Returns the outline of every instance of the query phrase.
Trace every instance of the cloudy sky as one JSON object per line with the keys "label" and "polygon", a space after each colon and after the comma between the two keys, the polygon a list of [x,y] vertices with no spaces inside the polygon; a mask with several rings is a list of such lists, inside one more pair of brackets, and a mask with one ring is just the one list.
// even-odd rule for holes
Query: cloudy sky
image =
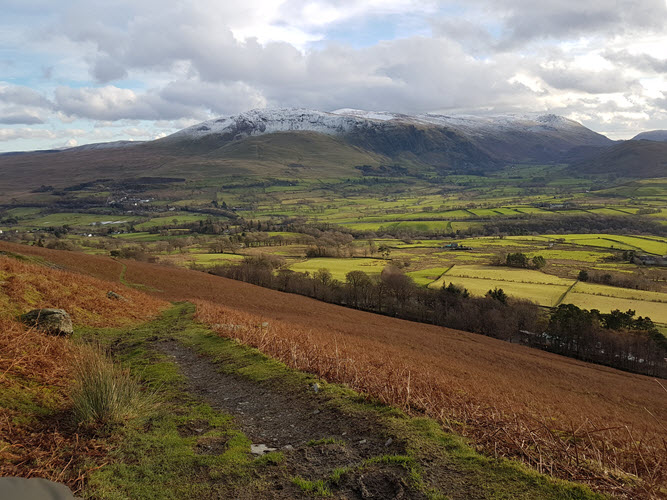
{"label": "cloudy sky", "polygon": [[124,139],[151,140],[208,118],[263,107],[303,107],[329,111],[344,107],[412,113],[432,111],[475,114],[549,112],[565,115],[613,138],[630,138],[642,130],[667,129],[667,0],[452,0],[181,0],[172,3],[161,0],[0,0],[0,151],[48,148]]}

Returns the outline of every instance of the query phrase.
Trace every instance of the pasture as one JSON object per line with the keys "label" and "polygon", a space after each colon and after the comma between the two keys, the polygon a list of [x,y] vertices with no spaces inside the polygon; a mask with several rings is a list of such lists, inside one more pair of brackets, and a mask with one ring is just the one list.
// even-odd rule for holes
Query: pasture
{"label": "pasture", "polygon": [[419,285],[426,286],[437,280],[452,267],[450,266],[446,267],[440,267],[423,269],[418,271],[412,271],[405,273],[413,279],[415,283]]}
{"label": "pasture", "polygon": [[505,281],[501,279],[477,278],[455,276],[448,273],[429,285],[430,288],[438,288],[446,286],[450,283],[466,288],[472,295],[479,296],[484,296],[490,290],[496,288],[501,288],[509,296],[514,298],[533,301],[542,306],[553,307],[558,303],[560,298],[566,293],[569,287],[568,285],[561,285],[512,281]]}
{"label": "pasture", "polygon": [[639,236],[631,236],[604,234],[588,234],[584,235],[578,234],[570,234],[566,235],[559,235],[554,237],[555,240],[560,240],[577,245],[626,250],[633,250],[658,255],[667,255],[667,240],[660,238],[654,238]]}
{"label": "pasture", "polygon": [[102,215],[81,213],[69,212],[62,212],[43,215],[33,213],[29,215],[27,219],[20,223],[27,227],[34,227],[38,228],[64,226],[65,225],[76,227],[100,225],[101,226],[117,226],[133,222],[140,219],[139,217],[127,215]]}
{"label": "pasture", "polygon": [[[635,311],[637,316],[649,317],[655,322],[665,324],[667,323],[667,303],[663,302],[653,302],[641,300],[588,293],[579,293],[576,291],[569,292],[564,303],[571,303],[581,308],[592,309],[597,309],[602,312],[609,312],[616,309],[623,311],[631,310]],[[667,294],[663,294],[663,300],[667,299]]]}
{"label": "pasture", "polygon": [[379,274],[390,262],[384,259],[364,258],[312,258],[304,261],[295,263],[290,265],[289,269],[299,272],[308,272],[312,274],[320,269],[326,269],[330,271],[334,279],[344,282],[346,274],[351,271],[362,271],[370,275]]}
{"label": "pasture", "polygon": [[563,285],[568,286],[572,285],[573,280],[569,280],[535,270],[511,268],[500,266],[462,265],[456,265],[448,272],[448,276],[453,277],[471,278],[478,279],[519,283],[527,283],[557,285]]}

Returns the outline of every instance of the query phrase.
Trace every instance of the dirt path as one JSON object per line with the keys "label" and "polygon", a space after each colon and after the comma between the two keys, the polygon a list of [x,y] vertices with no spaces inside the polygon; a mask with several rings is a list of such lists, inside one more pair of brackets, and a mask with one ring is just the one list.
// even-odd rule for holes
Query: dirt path
{"label": "dirt path", "polygon": [[[222,373],[216,363],[174,340],[168,339],[153,342],[154,349],[174,359],[188,380],[188,389],[191,394],[204,400],[215,409],[233,415],[239,428],[251,439],[253,446],[273,448],[286,456],[281,468],[276,469],[265,479],[272,485],[263,493],[262,498],[295,498],[305,494],[291,480],[297,476],[310,480],[329,479],[336,469],[347,468],[353,470],[345,475],[333,493],[335,498],[364,499],[419,499],[427,497],[408,484],[406,468],[390,463],[368,463],[371,459],[391,455],[402,455],[405,451],[401,442],[387,433],[380,424],[369,418],[352,417],[327,404],[326,398],[312,387],[301,392],[268,384],[255,382],[243,377]],[[204,432],[193,422],[190,432]],[[209,452],[217,452],[214,445]]]}

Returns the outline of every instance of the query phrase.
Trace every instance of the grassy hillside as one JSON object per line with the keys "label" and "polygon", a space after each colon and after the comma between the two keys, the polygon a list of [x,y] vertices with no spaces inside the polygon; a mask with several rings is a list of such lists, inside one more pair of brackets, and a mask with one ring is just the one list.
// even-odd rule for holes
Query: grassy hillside
{"label": "grassy hillside", "polygon": [[[165,302],[113,283],[48,267],[48,262],[18,254],[0,256],[1,275],[11,286],[4,285],[2,296],[10,310],[21,310],[37,296],[36,305],[58,305],[72,311],[77,330],[72,340],[27,330],[8,313],[0,317],[0,387],[0,474],[4,476],[43,477],[68,484],[80,497],[165,499],[214,495],[220,498],[308,498],[313,495],[358,498],[400,492],[403,498],[564,498],[599,498],[585,487],[549,478],[515,463],[478,454],[463,439],[441,430],[434,420],[408,417],[405,413],[303,372],[296,372],[250,348],[222,337],[191,318],[195,307],[182,303],[150,322],[139,323],[165,309]],[[131,412],[123,406],[120,419],[80,419],[81,387],[88,387],[95,404],[109,399],[105,390],[121,384],[134,387],[138,406]],[[264,425],[277,438],[264,441],[275,448],[267,454],[253,451]],[[240,322],[238,332],[254,327],[259,318],[243,315],[230,318]],[[112,288],[124,293],[126,300],[102,299],[103,290]],[[259,425],[252,423],[253,411],[260,412],[270,410]],[[289,417],[299,424],[282,431]],[[113,354],[110,359],[91,342]]]}
{"label": "grassy hillside", "polygon": [[325,135],[306,132],[290,132],[250,138],[221,145],[212,142],[165,146],[160,143],[149,143],[127,147],[97,150],[80,150],[0,156],[0,172],[3,176],[2,197],[25,195],[44,184],[62,188],[99,179],[128,180],[145,176],[182,178],[186,172],[188,180],[211,180],[235,175],[252,176],[323,178],[360,175],[354,167],[358,165],[377,165],[390,162],[387,157],[349,144],[340,139]]}
{"label": "grassy hillside", "polygon": [[[199,320],[214,326],[221,333],[254,346],[296,368],[317,373],[330,380],[344,382],[354,388],[412,412],[425,412],[438,420],[445,428],[468,435],[483,449],[521,459],[543,471],[549,471],[561,477],[580,477],[606,491],[621,491],[633,487],[626,479],[639,473],[641,488],[663,483],[662,468],[664,450],[657,445],[663,430],[659,421],[645,416],[666,413],[664,388],[650,378],[593,365],[472,334],[408,322],[339,307],[293,295],[276,292],[197,272],[126,261],[125,280],[152,288],[156,296],[177,300],[197,300]],[[38,256],[63,265],[76,266],[71,253],[2,244],[3,248]],[[97,262],[87,268],[108,275],[106,269],[118,269],[114,260],[78,254],[78,260]],[[640,435],[642,449],[639,455],[637,439]],[[268,330],[256,327],[268,321]],[[224,325],[246,325],[229,329]]]}
{"label": "grassy hillside", "polygon": [[667,173],[667,144],[663,142],[647,141],[636,141],[632,140],[620,143],[609,148],[592,157],[574,164],[570,172],[583,172],[597,174],[615,174],[621,176],[642,177],[646,178],[653,177],[664,177]]}
{"label": "grassy hillside", "polygon": [[[154,318],[169,305],[165,301],[139,293],[116,282],[103,281],[81,274],[65,271],[39,258],[7,253],[0,256],[0,394],[0,476],[42,477],[67,483],[75,489],[79,488],[89,470],[102,464],[111,443],[78,429],[71,414],[72,404],[72,385],[78,361],[90,353],[89,349],[64,338],[50,336],[22,324],[16,320],[16,315],[41,307],[65,308],[70,314],[76,328],[86,325],[101,327],[127,326]],[[125,300],[116,300],[106,297],[109,289],[121,294]]]}

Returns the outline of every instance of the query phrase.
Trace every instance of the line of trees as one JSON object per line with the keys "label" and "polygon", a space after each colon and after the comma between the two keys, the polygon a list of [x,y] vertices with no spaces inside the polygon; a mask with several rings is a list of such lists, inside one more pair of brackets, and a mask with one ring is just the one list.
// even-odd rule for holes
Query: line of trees
{"label": "line of trees", "polygon": [[214,267],[208,271],[214,274],[286,292],[295,293],[337,304],[373,312],[482,334],[510,342],[520,342],[537,348],[580,359],[653,376],[667,377],[667,342],[648,318],[634,318],[634,312],[602,314],[598,311],[585,311],[570,305],[562,305],[549,315],[533,302],[509,298],[502,289],[489,290],[485,297],[474,297],[464,288],[451,284],[437,290],[417,286],[410,277],[394,266],[387,266],[379,276],[370,276],[362,271],[349,271],[344,282],[336,280],[327,269],[320,269],[313,273],[300,273],[282,267],[282,260],[273,256],[248,257],[240,264]]}
{"label": "line of trees", "polygon": [[534,335],[526,342],[530,345],[591,362],[609,365],[622,369],[654,376],[667,377],[667,339],[658,330],[648,317],[635,317],[635,311],[629,310],[625,312],[615,310],[607,314],[602,313],[598,310],[586,310],[571,304],[561,304],[552,312],[547,330],[540,335]]}

